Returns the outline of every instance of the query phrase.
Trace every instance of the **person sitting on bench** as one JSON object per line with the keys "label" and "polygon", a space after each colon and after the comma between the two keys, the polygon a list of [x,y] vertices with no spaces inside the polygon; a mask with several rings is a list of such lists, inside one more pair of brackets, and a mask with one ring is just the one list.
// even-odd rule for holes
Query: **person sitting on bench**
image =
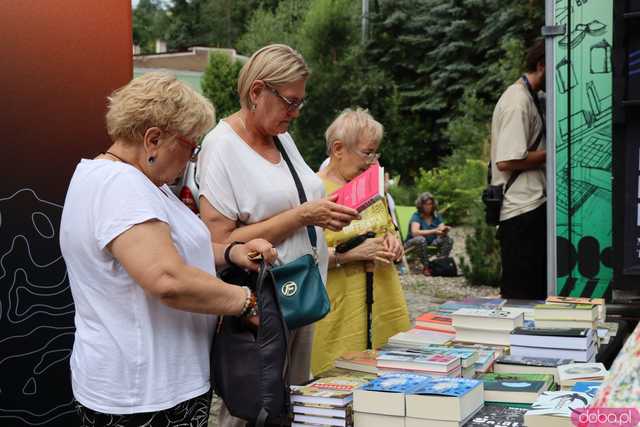
{"label": "person sitting on bench", "polygon": [[442,217],[439,215],[437,201],[430,192],[423,192],[416,200],[416,211],[412,216],[409,223],[407,238],[405,242],[405,249],[416,248],[419,252],[420,259],[423,265],[423,274],[430,275],[430,271],[428,267],[429,263],[430,248],[435,247],[438,257],[448,257],[453,247],[453,240],[448,234],[451,227],[444,224]]}

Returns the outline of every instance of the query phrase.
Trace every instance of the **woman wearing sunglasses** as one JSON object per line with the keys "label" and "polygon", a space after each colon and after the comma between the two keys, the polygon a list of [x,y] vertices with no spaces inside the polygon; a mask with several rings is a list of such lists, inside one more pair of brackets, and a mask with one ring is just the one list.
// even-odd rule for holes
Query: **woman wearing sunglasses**
{"label": "woman wearing sunglasses", "polygon": [[[106,118],[107,130],[113,142],[107,150],[92,160],[84,159],[77,166],[69,186],[62,215],[60,245],[67,268],[75,310],[75,340],[71,357],[72,385],[82,426],[206,426],[210,408],[209,353],[217,315],[238,315],[257,325],[255,298],[247,288],[226,284],[215,277],[216,268],[224,267],[226,245],[212,245],[209,230],[166,186],[175,180],[199,149],[195,143],[214,122],[214,109],[208,101],[172,76],[160,73],[149,73],[133,80],[110,96]],[[247,256],[253,249],[269,260],[275,260],[275,251],[267,241],[255,240],[244,245],[235,245],[227,254],[231,262],[257,270]]]}
{"label": "woman wearing sunglasses", "polygon": [[[358,216],[356,211],[337,204],[330,198],[325,198],[322,182],[304,161],[288,131],[290,123],[298,117],[304,104],[305,87],[309,71],[301,55],[287,45],[269,45],[255,52],[241,70],[238,81],[238,91],[241,109],[223,120],[204,138],[202,153],[199,157],[197,171],[200,188],[200,210],[202,218],[212,232],[213,241],[224,243],[262,238],[276,245],[280,261],[287,263],[313,251],[306,228],[310,226],[339,230]],[[312,333],[312,324],[292,331],[289,339],[290,347],[289,371],[291,384],[299,384],[309,380]],[[328,254],[322,231],[318,229],[317,259],[321,275],[326,279]],[[307,202],[301,203],[291,172],[278,147],[276,138],[286,152],[302,184]],[[245,426],[244,421],[231,417],[224,406],[220,414],[220,426]]]}

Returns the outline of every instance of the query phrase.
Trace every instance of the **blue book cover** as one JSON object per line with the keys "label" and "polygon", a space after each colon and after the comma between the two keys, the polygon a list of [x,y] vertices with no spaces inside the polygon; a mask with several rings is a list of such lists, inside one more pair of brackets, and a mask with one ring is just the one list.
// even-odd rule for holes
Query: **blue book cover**
{"label": "blue book cover", "polygon": [[480,386],[481,381],[461,378],[431,378],[427,381],[419,385],[413,390],[413,394],[425,394],[449,396],[456,397],[460,397],[466,394],[475,388]]}
{"label": "blue book cover", "polygon": [[411,393],[420,385],[430,380],[430,378],[425,376],[401,373],[392,373],[388,374],[384,374],[360,387],[360,389],[371,391],[402,393]]}
{"label": "blue book cover", "polygon": [[576,382],[571,390],[573,391],[582,392],[587,394],[594,398],[602,383],[603,382]]}

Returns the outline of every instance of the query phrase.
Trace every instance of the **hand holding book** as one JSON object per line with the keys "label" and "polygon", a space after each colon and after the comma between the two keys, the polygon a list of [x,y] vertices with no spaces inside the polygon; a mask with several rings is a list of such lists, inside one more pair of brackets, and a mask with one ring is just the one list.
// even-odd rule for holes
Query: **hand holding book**
{"label": "hand holding book", "polygon": [[354,220],[360,219],[360,216],[355,209],[336,203],[337,195],[334,194],[326,198],[312,201],[308,201],[299,206],[300,216],[304,226],[313,225],[328,229],[332,231],[339,231],[344,227]]}

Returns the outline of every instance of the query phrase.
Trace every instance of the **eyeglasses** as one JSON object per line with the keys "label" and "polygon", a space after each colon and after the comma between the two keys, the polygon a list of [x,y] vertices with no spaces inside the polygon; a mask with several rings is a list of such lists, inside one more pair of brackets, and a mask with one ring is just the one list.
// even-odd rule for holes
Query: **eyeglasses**
{"label": "eyeglasses", "polygon": [[169,132],[165,130],[166,133],[170,133],[175,137],[177,141],[190,148],[191,150],[191,156],[190,161],[196,161],[199,153],[202,147],[201,144],[197,144],[191,141],[185,137],[177,133],[173,132]]}
{"label": "eyeglasses", "polygon": [[275,88],[270,85],[265,83],[265,85],[271,92],[282,100],[287,106],[287,112],[291,112],[302,109],[305,103],[304,99],[294,101],[287,98],[281,95]]}
{"label": "eyeglasses", "polygon": [[358,155],[365,160],[366,160],[367,163],[371,164],[377,161],[380,157],[380,153],[374,152],[369,153],[365,153],[359,150],[353,149],[351,151]]}

